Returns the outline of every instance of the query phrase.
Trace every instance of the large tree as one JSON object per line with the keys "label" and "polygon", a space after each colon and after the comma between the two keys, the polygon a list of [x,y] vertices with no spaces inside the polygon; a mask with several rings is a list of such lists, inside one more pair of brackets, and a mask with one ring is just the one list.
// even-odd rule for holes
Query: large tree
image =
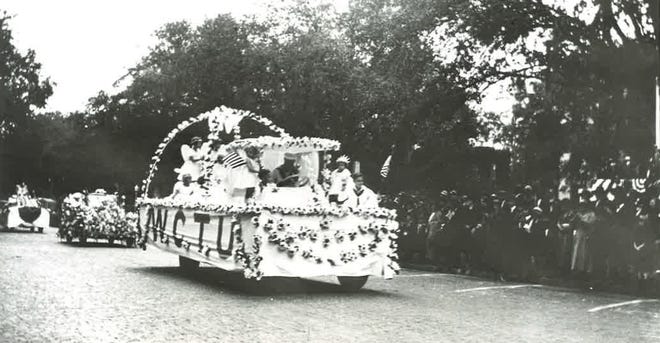
{"label": "large tree", "polygon": [[6,12],[0,10],[0,194],[7,192],[19,178],[28,181],[31,177],[33,168],[38,167],[38,157],[40,153],[40,142],[41,138],[28,131],[33,120],[35,110],[44,107],[47,99],[52,93],[52,86],[49,79],[43,79],[40,75],[41,65],[35,61],[35,53],[31,49],[22,54],[14,45],[12,39],[12,32],[9,26],[11,18]]}
{"label": "large tree", "polygon": [[33,113],[34,109],[44,107],[48,98],[52,93],[52,86],[49,79],[43,79],[40,75],[41,64],[35,61],[35,53],[32,49],[22,53],[14,46],[12,32],[9,26],[11,18],[6,12],[0,10],[0,139],[4,138],[18,127],[24,125],[29,114]]}
{"label": "large tree", "polygon": [[472,83],[492,83],[505,79],[511,79],[518,103],[514,109],[514,119],[505,131],[505,141],[513,148],[523,179],[531,180],[541,177],[546,182],[552,182],[556,175],[559,154],[569,152],[587,160],[593,169],[598,169],[607,158],[616,158],[621,152],[632,155],[636,161],[645,160],[653,149],[654,79],[658,74],[658,2],[654,0],[584,0],[575,2],[507,0],[501,1],[477,1],[453,0],[450,33],[464,40],[457,50],[458,60],[474,59],[481,52],[490,57],[481,59],[468,81]]}
{"label": "large tree", "polygon": [[441,23],[440,18],[446,16],[449,9],[444,1],[361,0],[352,2],[350,12],[344,17],[346,33],[372,77],[373,83],[369,90],[370,114],[361,124],[361,136],[372,137],[371,142],[376,143],[371,153],[384,159],[392,144],[396,147],[393,160],[393,175],[388,182],[394,189],[411,186],[428,187],[435,185],[447,187],[465,179],[465,171],[471,163],[458,155],[467,155],[471,149],[468,142],[479,135],[481,126],[476,113],[466,105],[475,95],[461,83],[459,69],[443,62],[438,53],[432,34]]}
{"label": "large tree", "polygon": [[[127,147],[125,159],[141,160],[145,168],[150,153],[162,137],[181,120],[221,105],[249,110],[268,117],[294,135],[327,136],[344,141],[349,149],[357,146],[354,139],[360,108],[362,88],[366,86],[362,78],[361,66],[350,47],[332,28],[333,20],[324,16],[327,10],[309,6],[287,8],[265,20],[249,19],[238,21],[227,15],[221,15],[195,28],[184,22],[168,24],[157,32],[159,42],[127,76],[128,87],[112,97],[102,93],[90,100],[90,106],[97,125]],[[170,162],[164,161],[168,168],[178,163],[175,155]],[[145,171],[141,168],[137,168],[139,174]],[[284,20],[288,17],[296,21]]]}

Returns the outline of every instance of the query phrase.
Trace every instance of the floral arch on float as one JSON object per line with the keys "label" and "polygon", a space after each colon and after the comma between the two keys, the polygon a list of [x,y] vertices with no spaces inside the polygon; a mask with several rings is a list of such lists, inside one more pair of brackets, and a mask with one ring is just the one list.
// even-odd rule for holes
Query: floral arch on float
{"label": "floral arch on float", "polygon": [[[293,137],[269,120],[248,111],[220,107],[182,122],[163,139],[151,160],[148,174],[141,187],[141,195],[137,201],[139,209],[140,247],[152,245],[179,256],[181,268],[197,267],[201,261],[226,270],[242,270],[246,278],[259,278],[271,276],[298,277],[337,276],[343,287],[358,290],[370,276],[381,276],[389,280],[399,270],[396,243],[398,232],[395,211],[377,206],[337,206],[329,203],[323,184],[327,152],[340,150],[340,143],[334,140],[315,137]],[[199,163],[201,188],[193,196],[156,198],[149,197],[149,189],[164,150],[170,145],[178,134],[193,125],[204,121],[208,123],[210,133],[200,149],[202,157]],[[273,184],[267,175],[254,188],[241,186],[246,163],[257,155],[261,168],[259,175],[272,173],[288,163],[295,166],[294,185]],[[252,120],[266,127],[276,135],[242,139],[239,124],[244,119]],[[227,143],[221,140],[222,132],[233,135],[233,140]]]}

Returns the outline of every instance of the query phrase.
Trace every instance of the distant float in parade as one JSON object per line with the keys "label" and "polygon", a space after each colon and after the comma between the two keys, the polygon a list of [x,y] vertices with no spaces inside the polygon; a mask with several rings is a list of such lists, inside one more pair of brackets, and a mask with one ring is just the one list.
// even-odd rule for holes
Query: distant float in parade
{"label": "distant float in parade", "polygon": [[[181,268],[197,268],[201,262],[229,271],[242,271],[245,277],[258,280],[264,277],[303,277],[336,276],[343,287],[349,290],[357,290],[365,284],[370,275],[389,279],[399,271],[396,242],[398,230],[395,211],[379,207],[377,197],[367,188],[353,183],[350,172],[345,168],[349,159],[344,156],[338,159],[339,169],[332,171],[328,169],[331,159],[330,153],[340,149],[340,143],[329,139],[291,136],[268,120],[249,112],[222,107],[186,120],[173,129],[159,145],[142,186],[142,196],[137,199],[141,237],[138,244],[144,249],[149,244],[178,255]],[[181,145],[182,166],[174,171],[179,176],[170,196],[161,198],[151,197],[150,187],[163,152],[180,132],[199,122],[208,122],[209,135],[206,140],[194,136],[189,145]],[[257,138],[241,138],[239,122],[254,120],[278,136],[261,136]]]}
{"label": "distant float in parade", "polygon": [[55,202],[49,199],[36,198],[30,194],[28,187],[24,184],[20,184],[16,186],[16,192],[7,201],[4,206],[0,217],[2,222],[9,230],[26,229],[42,233],[44,229],[50,226],[50,209],[47,207]]}
{"label": "distant float in parade", "polygon": [[134,247],[138,235],[137,226],[137,214],[124,211],[116,194],[108,194],[104,189],[98,189],[92,193],[86,194],[80,192],[69,194],[62,202],[60,221],[61,222],[58,232],[58,236],[70,243],[76,240],[80,243],[85,243],[89,240],[106,240],[110,244],[121,242],[128,247]]}

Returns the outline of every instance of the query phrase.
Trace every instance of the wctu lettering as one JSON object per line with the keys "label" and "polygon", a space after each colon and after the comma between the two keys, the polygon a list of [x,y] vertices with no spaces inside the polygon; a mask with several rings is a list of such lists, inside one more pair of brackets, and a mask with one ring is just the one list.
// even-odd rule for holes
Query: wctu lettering
{"label": "wctu lettering", "polygon": [[[223,249],[224,217],[220,215],[216,216],[206,213],[195,212],[178,209],[175,214],[171,224],[171,235],[175,236],[182,235],[189,238],[193,237],[197,237],[197,242],[192,244],[198,246],[198,251],[203,251],[205,228],[210,225],[214,218],[217,218],[217,225],[218,231],[217,235],[214,240],[218,254],[228,256],[232,254],[233,246],[233,228],[229,227],[228,241],[224,245],[227,249]],[[153,229],[153,241],[158,243],[158,232],[167,230],[169,210],[165,209],[149,207],[146,212],[146,227]],[[186,225],[188,217],[192,216],[193,222],[198,224],[197,229],[193,230],[192,225]],[[237,223],[232,225],[241,225]]]}

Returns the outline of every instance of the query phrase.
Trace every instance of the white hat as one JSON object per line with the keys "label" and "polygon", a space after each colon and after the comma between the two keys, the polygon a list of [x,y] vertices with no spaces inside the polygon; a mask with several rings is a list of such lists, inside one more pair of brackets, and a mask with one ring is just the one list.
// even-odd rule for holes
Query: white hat
{"label": "white hat", "polygon": [[338,163],[343,163],[348,164],[350,163],[350,159],[345,155],[341,155],[343,156],[338,157],[336,161]]}
{"label": "white hat", "polygon": [[284,155],[284,159],[287,160],[296,160],[297,158],[297,156],[295,154],[291,153],[285,153]]}

